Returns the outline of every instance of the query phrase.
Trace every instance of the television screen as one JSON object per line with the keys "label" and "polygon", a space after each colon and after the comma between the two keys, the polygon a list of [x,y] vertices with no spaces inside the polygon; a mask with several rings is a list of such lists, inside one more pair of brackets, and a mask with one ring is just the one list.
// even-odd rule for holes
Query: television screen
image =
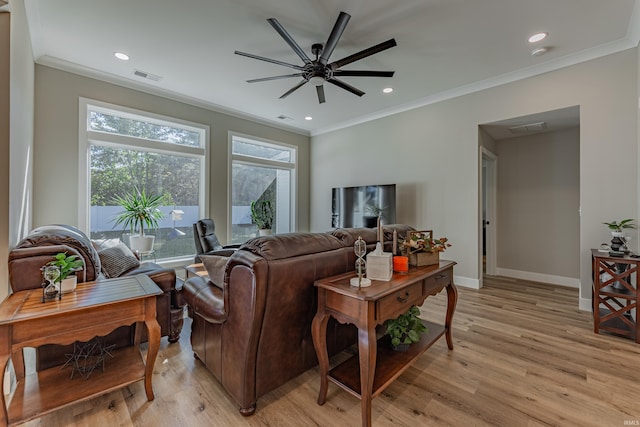
{"label": "television screen", "polygon": [[349,187],[332,188],[332,228],[375,227],[377,224],[377,219],[380,215],[382,224],[394,224],[396,221],[396,199],[395,184],[389,184],[385,185],[373,185]]}

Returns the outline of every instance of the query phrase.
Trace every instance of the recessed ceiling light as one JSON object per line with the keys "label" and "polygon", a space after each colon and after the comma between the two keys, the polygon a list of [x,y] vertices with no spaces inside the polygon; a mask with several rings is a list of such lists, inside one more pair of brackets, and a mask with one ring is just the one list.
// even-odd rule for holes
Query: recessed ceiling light
{"label": "recessed ceiling light", "polygon": [[121,60],[126,61],[130,59],[130,58],[127,54],[120,52],[115,52],[114,55],[117,58]]}
{"label": "recessed ceiling light", "polygon": [[546,38],[548,34],[549,33],[544,32],[540,32],[540,33],[533,34],[533,35],[529,37],[528,41],[530,42],[528,43],[535,43],[540,41]]}
{"label": "recessed ceiling light", "polygon": [[311,116],[307,116],[306,115],[305,120],[309,121],[313,119]]}
{"label": "recessed ceiling light", "polygon": [[383,89],[383,93],[391,93],[393,92],[393,88],[389,87]]}

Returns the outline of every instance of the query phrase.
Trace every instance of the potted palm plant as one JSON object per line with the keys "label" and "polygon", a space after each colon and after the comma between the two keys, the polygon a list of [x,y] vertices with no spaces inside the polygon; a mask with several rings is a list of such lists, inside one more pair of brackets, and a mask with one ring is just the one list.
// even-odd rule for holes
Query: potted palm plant
{"label": "potted palm plant", "polygon": [[275,214],[272,202],[269,200],[259,200],[251,202],[251,221],[259,228],[259,235],[267,235],[271,234],[271,231]]}
{"label": "potted palm plant", "polygon": [[[134,251],[140,253],[147,253],[152,251],[155,238],[153,235],[145,235],[145,229],[157,229],[160,220],[164,217],[164,213],[160,210],[160,206],[162,206],[163,196],[159,195],[149,195],[143,190],[136,189],[135,192],[129,193],[123,196],[117,196],[115,202],[121,206],[123,210],[117,214],[114,219],[115,225],[122,225],[124,229],[130,229],[131,233],[130,238],[130,248]],[[133,234],[138,231],[137,235]]]}

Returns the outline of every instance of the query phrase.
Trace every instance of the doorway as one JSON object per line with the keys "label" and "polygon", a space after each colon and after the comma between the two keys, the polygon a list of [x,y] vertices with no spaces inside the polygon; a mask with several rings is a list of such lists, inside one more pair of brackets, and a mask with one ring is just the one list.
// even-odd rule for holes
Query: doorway
{"label": "doorway", "polygon": [[497,250],[496,227],[497,187],[497,156],[486,148],[482,146],[482,240],[482,273],[480,277],[485,274],[490,275],[496,275],[496,258]]}

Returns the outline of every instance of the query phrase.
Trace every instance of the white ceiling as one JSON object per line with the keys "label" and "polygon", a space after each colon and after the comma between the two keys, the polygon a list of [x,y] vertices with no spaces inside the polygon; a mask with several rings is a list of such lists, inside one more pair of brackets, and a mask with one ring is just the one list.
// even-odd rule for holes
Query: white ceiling
{"label": "white ceiling", "polygon": [[[24,0],[36,62],[218,110],[225,111],[312,135],[504,83],[637,46],[640,30],[636,0],[394,0],[181,0],[121,0],[99,1],[75,0]],[[244,82],[248,79],[293,73],[293,69],[233,54],[237,50],[296,64],[302,64],[298,57],[265,19],[275,17],[312,59],[311,44],[325,42],[341,10],[351,14],[351,19],[330,60],[336,60],[394,37],[398,46],[348,65],[344,69],[395,70],[393,78],[342,77],[345,81],[367,93],[360,98],[333,85],[325,84],[326,103],[318,104],[314,86],[307,84],[285,99],[277,98],[301,80],[295,78],[256,83]],[[538,31],[549,32],[548,38],[534,47],[526,39]],[[158,82],[134,76],[135,69],[161,77]],[[532,48],[542,46],[550,48],[544,56],[531,56]],[[113,58],[114,51],[126,52],[132,58],[126,62]],[[380,92],[386,85],[395,88],[390,96]]]}

